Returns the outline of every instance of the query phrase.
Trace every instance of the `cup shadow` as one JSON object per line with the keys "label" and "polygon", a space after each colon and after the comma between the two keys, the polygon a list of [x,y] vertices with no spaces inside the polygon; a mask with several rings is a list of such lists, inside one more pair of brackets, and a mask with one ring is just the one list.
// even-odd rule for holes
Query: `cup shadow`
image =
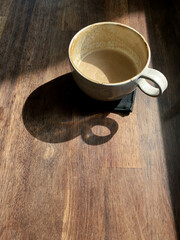
{"label": "cup shadow", "polygon": [[[102,144],[110,140],[118,130],[118,125],[116,121],[106,116],[111,112],[113,112],[113,104],[118,104],[116,103],[101,102],[91,98],[86,95],[78,88],[73,79],[71,73],[67,73],[41,86],[32,92],[25,102],[22,112],[23,121],[26,128],[29,133],[36,138],[44,142],[55,143],[65,142],[80,136],[84,142],[90,145],[97,145]],[[109,130],[109,134],[105,136],[98,136],[93,133],[92,128],[97,125],[100,126],[105,127]],[[121,113],[119,114],[125,117],[125,114]],[[112,111],[108,110],[112,107]]]}

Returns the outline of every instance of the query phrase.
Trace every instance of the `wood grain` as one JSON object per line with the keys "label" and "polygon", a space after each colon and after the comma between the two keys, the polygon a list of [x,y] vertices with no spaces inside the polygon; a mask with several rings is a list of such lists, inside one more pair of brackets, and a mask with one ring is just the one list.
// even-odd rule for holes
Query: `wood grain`
{"label": "wood grain", "polygon": [[[179,1],[171,0],[167,2],[150,0],[130,1],[124,0],[120,1],[106,0],[97,1],[63,0],[42,1],[38,0],[0,0],[0,147],[0,240],[37,240],[42,239],[61,240],[120,240],[140,240],[177,240],[180,233],[180,202],[179,123],[179,98],[180,86],[179,81],[180,73],[179,66],[180,50],[179,46],[180,34],[179,30],[180,22],[179,14],[180,6]],[[98,21],[115,21],[130,25],[143,34],[150,44],[152,55],[151,65],[164,73],[169,81],[169,86],[166,92],[158,99],[148,97],[138,90],[136,97],[133,113],[128,116],[108,110],[101,105],[97,105],[79,90],[72,79],[67,54],[68,45],[72,37],[78,30],[87,25]]]}

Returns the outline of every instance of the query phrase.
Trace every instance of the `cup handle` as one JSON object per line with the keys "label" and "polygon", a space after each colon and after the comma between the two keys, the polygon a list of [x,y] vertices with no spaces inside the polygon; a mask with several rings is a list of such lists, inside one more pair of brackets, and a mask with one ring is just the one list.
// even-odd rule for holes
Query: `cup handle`
{"label": "cup handle", "polygon": [[[157,97],[161,95],[165,90],[167,88],[168,84],[166,77],[160,72],[157,70],[150,68],[146,68],[143,72],[139,79],[137,80],[137,84],[140,89],[146,94],[153,97]],[[156,87],[155,87],[149,84],[144,78],[148,79],[155,83],[158,86]]]}

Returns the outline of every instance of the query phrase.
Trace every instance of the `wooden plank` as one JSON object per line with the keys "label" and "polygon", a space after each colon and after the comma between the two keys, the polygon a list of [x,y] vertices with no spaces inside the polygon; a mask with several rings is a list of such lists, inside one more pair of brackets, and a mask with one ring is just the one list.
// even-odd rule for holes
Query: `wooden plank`
{"label": "wooden plank", "polygon": [[[90,239],[95,240],[144,239],[151,240],[178,239],[180,225],[179,198],[180,194],[179,179],[179,98],[179,44],[179,3],[173,0],[168,3],[142,0],[130,2],[125,0],[121,1],[64,1],[41,1],[37,0],[29,1],[1,1],[0,20],[1,37],[0,42],[0,157],[0,238],[4,240],[8,239],[19,240],[28,239],[79,240]],[[133,112],[127,116],[109,111],[103,111],[97,107],[93,106],[92,101],[80,92],[72,79],[67,54],[68,45],[72,37],[78,30],[87,25],[99,21],[115,21],[130,25],[142,33],[149,42],[152,52],[151,66],[160,70],[166,75],[169,81],[169,89],[158,99],[147,97],[138,89]]]}

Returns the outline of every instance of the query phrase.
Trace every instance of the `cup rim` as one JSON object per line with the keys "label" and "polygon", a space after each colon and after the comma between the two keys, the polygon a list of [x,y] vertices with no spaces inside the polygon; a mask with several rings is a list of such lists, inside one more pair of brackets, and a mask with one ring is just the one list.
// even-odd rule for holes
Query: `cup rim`
{"label": "cup rim", "polygon": [[[151,53],[150,48],[148,43],[143,36],[143,35],[138,32],[138,31],[131,27],[127,25],[116,22],[104,21],[105,22],[100,22],[91,24],[83,28],[76,33],[71,40],[69,46],[68,50],[68,54],[69,60],[73,68],[84,78],[86,78],[86,80],[96,84],[107,86],[117,86],[126,84],[135,80],[141,76],[144,70],[149,64],[151,56]],[[102,83],[96,82],[96,81],[89,78],[79,71],[79,69],[75,66],[71,60],[70,51],[72,45],[74,40],[75,40],[80,33],[89,28],[96,25],[116,25],[121,26],[127,28],[132,31],[136,33],[136,34],[140,36],[140,37],[144,42],[147,49],[148,55],[148,57],[145,65],[141,71],[136,74],[136,75],[131,78],[121,82],[109,83]]]}

